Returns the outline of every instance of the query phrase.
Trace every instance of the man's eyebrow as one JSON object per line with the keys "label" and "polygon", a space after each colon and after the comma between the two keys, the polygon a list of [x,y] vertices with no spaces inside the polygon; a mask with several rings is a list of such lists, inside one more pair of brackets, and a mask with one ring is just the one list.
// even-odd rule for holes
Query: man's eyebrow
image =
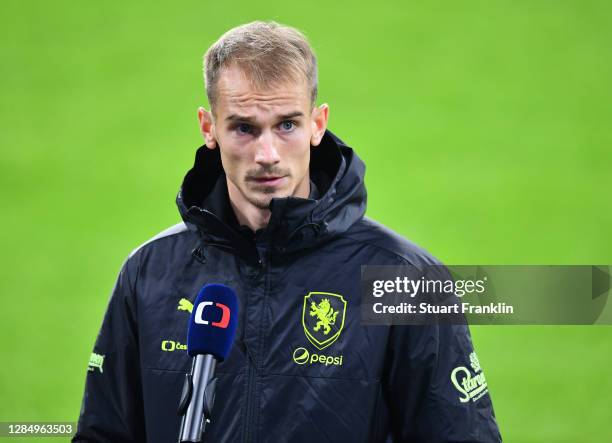
{"label": "man's eyebrow", "polygon": [[[231,114],[224,120],[229,121],[236,121],[249,123],[253,123],[256,119],[252,116],[245,115]],[[304,113],[300,111],[295,111],[290,113],[278,116],[278,120],[285,120],[298,117],[303,117]]]}
{"label": "man's eyebrow", "polygon": [[285,120],[298,117],[302,117],[304,116],[303,112],[299,111],[294,111],[296,112],[291,112],[291,113],[279,116],[279,120]]}
{"label": "man's eyebrow", "polygon": [[251,116],[244,116],[236,114],[232,114],[225,118],[226,121],[233,121],[250,122],[254,122],[255,118]]}

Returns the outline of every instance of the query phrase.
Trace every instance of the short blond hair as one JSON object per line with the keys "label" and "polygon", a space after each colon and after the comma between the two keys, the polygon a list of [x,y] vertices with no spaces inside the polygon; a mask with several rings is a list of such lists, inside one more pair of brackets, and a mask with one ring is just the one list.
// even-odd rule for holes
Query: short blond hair
{"label": "short blond hair", "polygon": [[309,88],[311,103],[313,107],[316,101],[318,83],[316,58],[312,49],[304,35],[295,28],[279,24],[275,22],[254,21],[231,29],[221,36],[207,51],[204,57],[204,64],[205,82],[209,105],[213,108],[217,98],[217,86],[219,75],[223,69],[232,66],[239,67],[256,88],[265,88],[274,83],[293,81],[304,78]]}

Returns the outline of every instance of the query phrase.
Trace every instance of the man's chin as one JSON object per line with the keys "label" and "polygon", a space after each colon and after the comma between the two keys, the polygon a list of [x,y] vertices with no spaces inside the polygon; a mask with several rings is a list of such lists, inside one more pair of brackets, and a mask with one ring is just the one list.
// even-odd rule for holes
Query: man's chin
{"label": "man's chin", "polygon": [[252,204],[260,209],[270,209],[270,203],[273,198],[284,198],[288,197],[287,192],[281,192],[277,191],[275,192],[267,193],[263,192],[259,192],[255,195],[253,195],[248,199]]}

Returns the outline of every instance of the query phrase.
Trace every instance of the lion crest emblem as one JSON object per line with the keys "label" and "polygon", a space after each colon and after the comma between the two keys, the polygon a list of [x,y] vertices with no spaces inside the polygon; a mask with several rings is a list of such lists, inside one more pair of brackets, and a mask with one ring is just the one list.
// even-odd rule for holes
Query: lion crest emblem
{"label": "lion crest emblem", "polygon": [[317,305],[313,300],[311,303],[311,307],[310,316],[315,316],[319,320],[313,330],[318,332],[322,326],[324,329],[323,334],[328,335],[331,330],[330,325],[335,325],[337,314],[338,316],[338,311],[333,309],[330,304],[329,299],[325,298]]}
{"label": "lion crest emblem", "polygon": [[341,295],[331,293],[317,292],[310,292],[304,299],[302,321],[305,334],[309,341],[316,347],[321,350],[329,346],[337,340],[343,328],[346,308],[347,303]]}

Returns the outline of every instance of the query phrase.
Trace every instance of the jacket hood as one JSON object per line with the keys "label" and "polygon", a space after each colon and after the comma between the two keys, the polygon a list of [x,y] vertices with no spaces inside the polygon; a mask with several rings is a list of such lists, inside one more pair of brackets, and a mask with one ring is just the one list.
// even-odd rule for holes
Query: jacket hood
{"label": "jacket hood", "polygon": [[[283,198],[273,198],[270,203],[271,215],[268,225],[256,233],[258,238],[280,252],[289,252],[314,246],[346,231],[357,221],[363,217],[366,209],[367,194],[364,182],[365,166],[363,162],[354,151],[328,130],[325,133],[320,145],[311,149],[310,178],[315,184],[319,193],[317,199],[289,197]],[[228,245],[234,247],[248,247],[249,240],[226,222],[222,216],[203,204],[212,191],[221,175],[225,175],[221,162],[219,149],[210,150],[204,145],[197,150],[194,166],[186,175],[176,200],[181,216],[190,229],[199,231],[205,240]]]}

